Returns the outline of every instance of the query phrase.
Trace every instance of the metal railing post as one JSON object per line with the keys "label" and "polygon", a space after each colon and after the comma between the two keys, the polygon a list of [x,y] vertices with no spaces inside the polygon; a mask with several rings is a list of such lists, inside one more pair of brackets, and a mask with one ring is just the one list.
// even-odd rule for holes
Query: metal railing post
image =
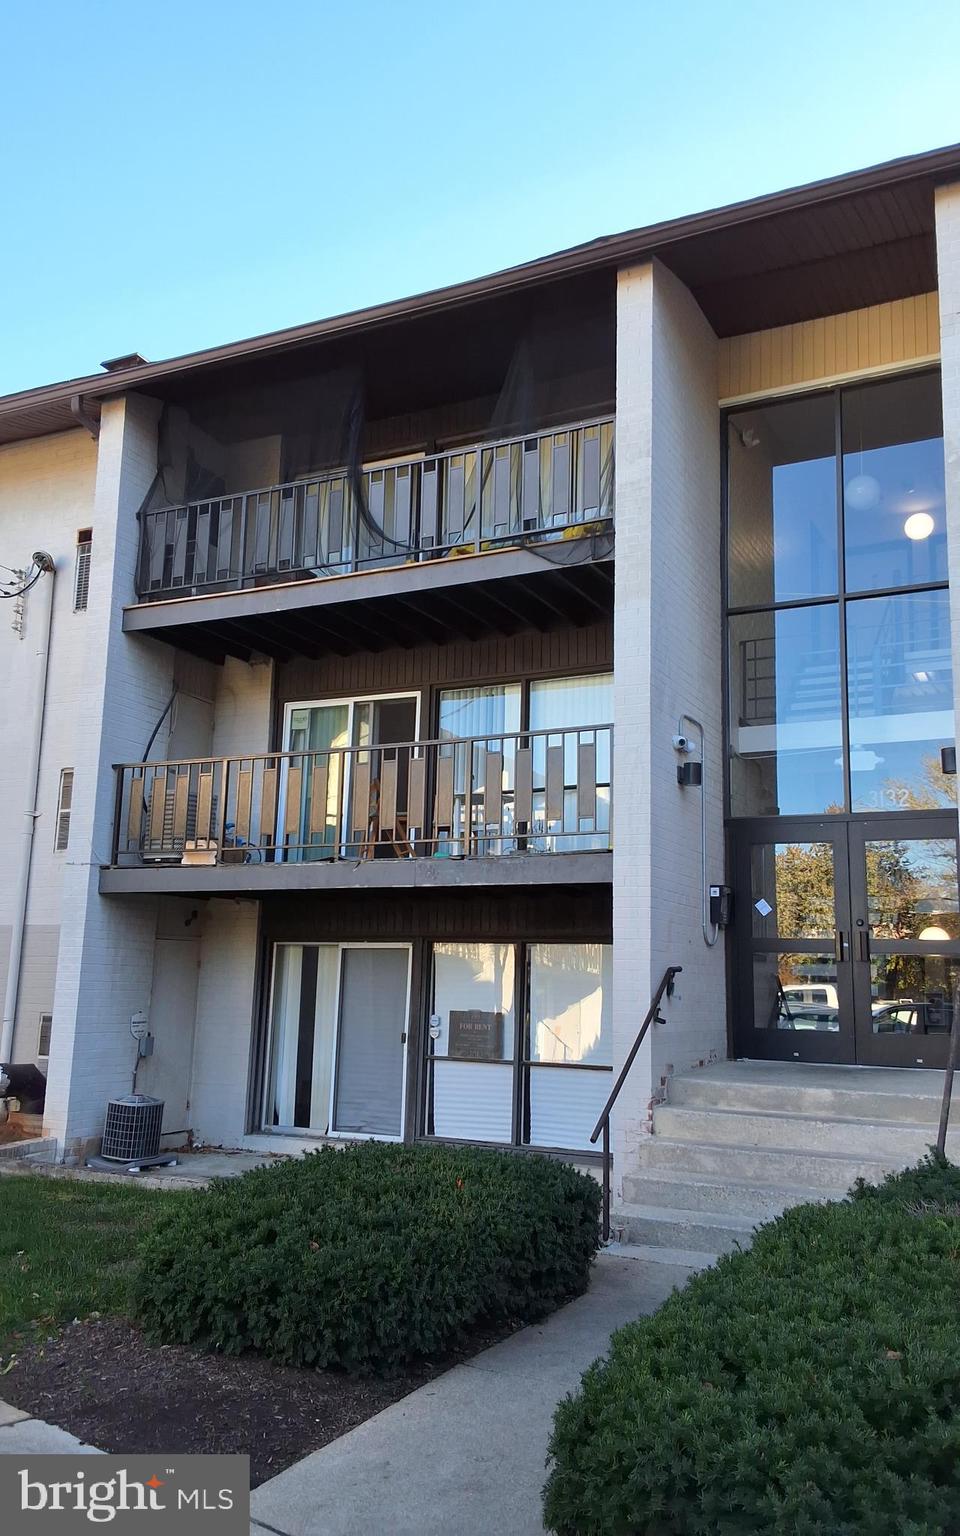
{"label": "metal railing post", "polygon": [[602,1177],[602,1233],[604,1242],[609,1239],[611,1230],[610,1221],[611,1195],[611,1157],[609,1116],[604,1120],[602,1138],[602,1156],[603,1160]]}
{"label": "metal railing post", "polygon": [[943,1092],[937,1141],[937,1155],[945,1158],[945,1147],[951,1104],[954,1078],[960,1055],[960,979],[954,987],[952,1010],[950,1043],[947,1064],[945,1070]]}

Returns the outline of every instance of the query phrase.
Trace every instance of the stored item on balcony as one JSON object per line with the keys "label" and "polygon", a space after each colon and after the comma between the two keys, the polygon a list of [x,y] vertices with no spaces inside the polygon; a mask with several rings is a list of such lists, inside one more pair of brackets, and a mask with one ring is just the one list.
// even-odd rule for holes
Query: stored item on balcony
{"label": "stored item on balcony", "polygon": [[181,860],[181,864],[196,866],[215,866],[218,861],[218,845],[216,840],[204,838],[185,839]]}

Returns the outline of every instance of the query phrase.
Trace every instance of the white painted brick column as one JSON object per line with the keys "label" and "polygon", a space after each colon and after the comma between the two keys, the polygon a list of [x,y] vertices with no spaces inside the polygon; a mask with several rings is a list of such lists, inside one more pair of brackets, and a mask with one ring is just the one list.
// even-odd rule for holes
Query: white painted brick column
{"label": "white painted brick column", "polygon": [[80,1155],[101,1133],[106,1098],[129,1090],[134,1059],[129,1023],[132,1013],[149,1010],[157,905],[152,898],[102,898],[98,890],[99,865],[110,862],[114,809],[114,762],[138,760],[172,690],[173,648],[122,632],[122,605],[133,600],[138,536],[136,513],[156,471],[157,402],[132,396],[104,404],[99,443],[93,520],[94,536],[82,711],[75,739],[75,774],[69,857],[64,870],[60,943],[45,1127],[67,1155]]}
{"label": "white painted brick column", "polygon": [[937,188],[935,195],[935,211],[941,346],[943,425],[945,468],[945,499],[951,620],[953,681],[955,700],[960,694],[960,182]]}
{"label": "white painted brick column", "polygon": [[679,788],[672,740],[681,711],[702,720],[706,730],[707,881],[723,879],[720,513],[720,468],[716,338],[690,293],[657,262],[620,272],[618,283],[616,497],[614,856],[614,967],[613,1012],[615,1067],[625,1059],[654,989],[668,963],[683,965],[674,998],[663,1006],[668,1023],[653,1030],[631,1073],[614,1126],[617,1187],[638,1138],[648,1130],[650,1104],[670,1068],[683,1069],[726,1052],[724,941],[709,950],[701,932],[700,790]]}

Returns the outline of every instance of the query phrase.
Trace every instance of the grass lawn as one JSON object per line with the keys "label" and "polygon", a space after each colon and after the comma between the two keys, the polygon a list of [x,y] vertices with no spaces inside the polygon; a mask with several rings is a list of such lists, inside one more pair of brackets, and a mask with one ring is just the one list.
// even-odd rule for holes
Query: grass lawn
{"label": "grass lawn", "polygon": [[127,1309],[128,1278],[140,1236],[160,1203],[182,1198],[179,1192],[20,1174],[0,1177],[0,1370],[37,1327],[48,1328],[93,1313],[124,1313]]}

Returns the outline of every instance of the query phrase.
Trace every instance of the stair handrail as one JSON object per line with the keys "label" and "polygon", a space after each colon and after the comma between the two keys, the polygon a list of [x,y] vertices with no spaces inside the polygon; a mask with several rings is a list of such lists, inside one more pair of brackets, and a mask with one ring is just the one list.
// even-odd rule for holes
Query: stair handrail
{"label": "stair handrail", "polygon": [[958,978],[953,991],[948,1057],[945,1069],[936,1151],[941,1159],[946,1157],[946,1140],[951,1106],[954,1078],[957,1068],[960,1063],[960,1001],[960,978]]}
{"label": "stair handrail", "polygon": [[649,1007],[632,1046],[589,1139],[593,1145],[602,1133],[602,1179],[603,1201],[602,1235],[605,1242],[610,1237],[611,1154],[610,1139],[610,1115],[641,1046],[651,1023],[666,1023],[666,1019],[660,1014],[660,1004],[665,994],[668,998],[673,995],[675,977],[682,972],[682,966],[672,965],[667,967],[654,993]]}

